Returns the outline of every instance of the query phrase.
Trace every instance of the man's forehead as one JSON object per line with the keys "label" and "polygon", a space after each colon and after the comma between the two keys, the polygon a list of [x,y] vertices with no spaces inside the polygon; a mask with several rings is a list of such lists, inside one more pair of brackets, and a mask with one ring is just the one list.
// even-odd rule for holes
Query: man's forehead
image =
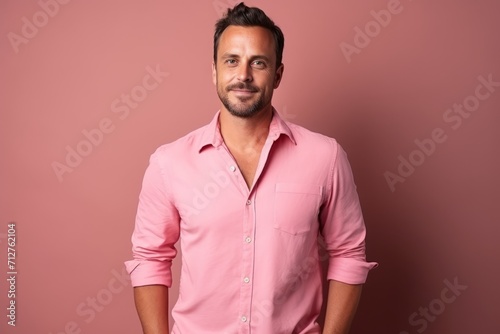
{"label": "man's forehead", "polygon": [[258,26],[241,26],[229,25],[223,32],[221,36],[221,43],[228,42],[232,43],[237,42],[243,43],[254,42],[265,45],[265,44],[274,43],[274,40],[271,31],[265,28]]}
{"label": "man's forehead", "polygon": [[218,55],[227,54],[237,54],[241,52],[262,55],[266,55],[270,58],[275,58],[275,42],[272,33],[266,28],[255,26],[247,27],[231,25],[222,33],[218,49]]}

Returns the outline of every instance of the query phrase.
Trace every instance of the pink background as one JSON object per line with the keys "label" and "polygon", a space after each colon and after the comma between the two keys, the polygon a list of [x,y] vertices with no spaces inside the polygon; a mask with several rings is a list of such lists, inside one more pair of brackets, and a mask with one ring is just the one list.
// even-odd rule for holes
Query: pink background
{"label": "pink background", "polygon": [[[276,93],[274,104],[287,119],[338,139],[349,154],[368,226],[368,259],[381,263],[370,275],[351,333],[403,334],[414,333],[499,333],[499,197],[500,87],[479,90],[490,95],[473,106],[479,75],[500,82],[500,6],[497,1],[461,1],[401,0],[399,7],[395,1],[274,1],[253,0],[246,3],[262,7],[283,29],[286,37],[284,81]],[[0,190],[0,269],[6,274],[6,223],[17,221],[17,327],[6,326],[7,284],[2,278],[0,289],[0,333],[140,333],[130,285],[122,276],[123,262],[131,257],[130,239],[143,174],[153,149],[209,122],[219,105],[211,79],[213,25],[220,14],[219,8],[234,1],[72,1],[47,7],[53,16],[44,15],[38,1],[1,0],[0,7]],[[383,173],[398,173],[399,155],[420,165],[391,189]],[[67,146],[87,154],[72,170],[57,177],[52,163],[66,164]],[[445,121],[448,109],[467,100],[475,110],[468,117]],[[141,89],[148,67],[165,73],[158,84],[148,79],[150,90]],[[383,24],[376,23],[373,13],[389,8],[394,12]],[[138,99],[134,109],[127,107],[119,98],[132,92]],[[357,52],[345,57],[340,46],[358,42]],[[434,315],[414,317],[411,324],[409,316],[429,306]],[[441,143],[429,144],[435,128],[442,128]],[[417,152],[416,139],[427,143],[428,156]],[[464,288],[456,293],[444,289],[456,280]],[[95,135],[93,145],[85,144],[84,129]],[[355,39],[356,29],[369,29],[370,36]],[[29,36],[19,44],[10,42],[15,33],[19,39]],[[102,136],[93,130],[106,122]],[[38,32],[23,26],[36,23]],[[176,300],[173,287],[171,305]]]}

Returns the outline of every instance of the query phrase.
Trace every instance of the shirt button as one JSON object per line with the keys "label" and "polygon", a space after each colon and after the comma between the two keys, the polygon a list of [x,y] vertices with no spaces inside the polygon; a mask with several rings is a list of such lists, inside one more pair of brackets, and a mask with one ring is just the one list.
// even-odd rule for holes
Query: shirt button
{"label": "shirt button", "polygon": [[236,170],[236,167],[233,165],[228,168],[233,172],[237,171]]}
{"label": "shirt button", "polygon": [[246,322],[247,321],[247,317],[246,316],[242,316],[241,319],[242,322]]}
{"label": "shirt button", "polygon": [[252,201],[251,203],[251,200],[247,200],[246,203],[247,205],[251,205]]}
{"label": "shirt button", "polygon": [[246,277],[242,280],[246,283],[249,283],[250,279],[247,277]]}
{"label": "shirt button", "polygon": [[246,237],[245,240],[246,243],[249,243],[253,240],[249,237]]}

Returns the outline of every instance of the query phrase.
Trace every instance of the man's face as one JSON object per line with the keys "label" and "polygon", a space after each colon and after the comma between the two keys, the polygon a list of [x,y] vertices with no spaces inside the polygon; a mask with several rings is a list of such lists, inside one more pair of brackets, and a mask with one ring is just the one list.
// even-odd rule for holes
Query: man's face
{"label": "man's face", "polygon": [[217,53],[217,63],[213,65],[213,79],[219,97],[224,106],[232,115],[244,118],[251,117],[263,109],[271,105],[273,90],[279,86],[283,71],[283,64],[276,69],[276,58],[275,43],[272,33],[267,29],[260,27],[229,26],[225,29],[220,38]]}

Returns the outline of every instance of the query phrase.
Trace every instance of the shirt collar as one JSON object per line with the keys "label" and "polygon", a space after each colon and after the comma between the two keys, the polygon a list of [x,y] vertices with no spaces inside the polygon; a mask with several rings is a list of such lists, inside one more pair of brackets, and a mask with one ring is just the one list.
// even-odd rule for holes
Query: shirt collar
{"label": "shirt collar", "polygon": [[[200,138],[198,149],[199,153],[206,145],[211,145],[215,147],[220,147],[223,143],[223,139],[220,130],[219,119],[220,109],[213,118],[211,122],[206,126]],[[283,120],[274,107],[273,108],[273,117],[270,124],[268,137],[275,141],[283,134],[287,136],[290,139],[292,143],[296,145],[296,142],[293,136],[292,132],[289,127],[284,120]]]}

